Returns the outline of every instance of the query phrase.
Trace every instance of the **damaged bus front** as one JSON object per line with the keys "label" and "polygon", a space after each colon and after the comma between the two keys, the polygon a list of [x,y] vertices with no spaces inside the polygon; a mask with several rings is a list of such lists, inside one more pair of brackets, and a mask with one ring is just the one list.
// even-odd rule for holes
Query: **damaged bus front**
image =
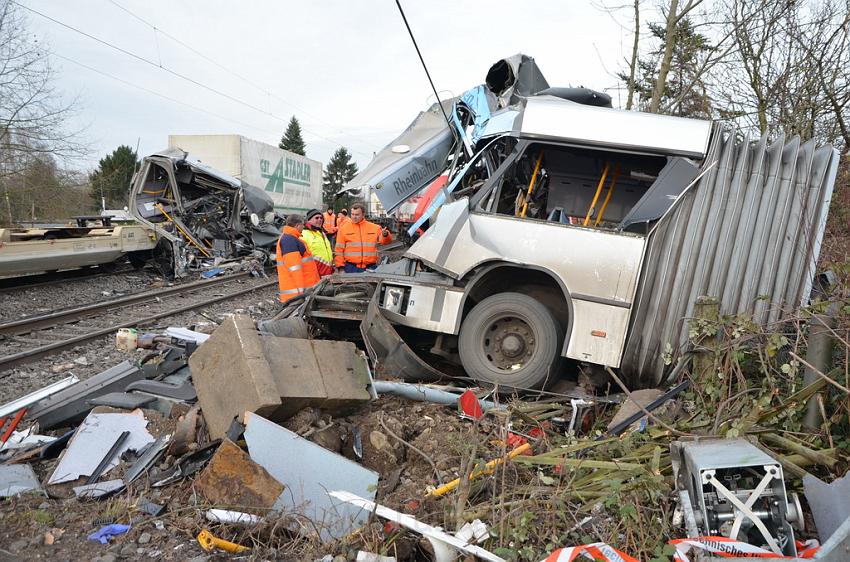
{"label": "damaged bus front", "polygon": [[274,214],[273,201],[265,192],[191,158],[186,152],[176,149],[168,149],[145,158],[140,169],[133,178],[129,207],[134,217],[144,224],[154,228],[160,237],[160,242],[153,252],[153,257],[162,268],[177,277],[185,276],[191,270],[226,259],[252,257],[261,264],[267,262],[280,235],[279,220]]}
{"label": "damaged bus front", "polygon": [[[688,318],[699,295],[717,296],[724,314],[750,313],[760,324],[776,320],[781,312],[804,304],[810,291],[838,161],[836,150],[791,138],[751,140],[733,130],[706,121],[611,109],[591,92],[576,103],[577,90],[549,88],[530,58],[519,56],[493,65],[486,83],[448,104],[453,129],[436,125],[420,144],[406,142],[416,131],[413,125],[366,169],[386,208],[398,197],[386,178],[399,176],[407,165],[426,169],[414,159],[440,145],[445,156],[436,173],[448,169],[449,181],[411,230],[426,229],[399,262],[382,265],[369,277],[342,276],[321,285],[302,310],[315,328],[332,334],[342,322],[359,321],[363,340],[376,362],[393,374],[423,381],[448,373],[519,390],[542,388],[559,377],[567,360],[618,369],[636,385],[658,385],[669,373],[669,365],[685,351]],[[412,191],[430,183],[430,174],[422,173]],[[491,79],[499,68],[513,86]],[[335,298],[345,301],[341,309],[331,306]]]}

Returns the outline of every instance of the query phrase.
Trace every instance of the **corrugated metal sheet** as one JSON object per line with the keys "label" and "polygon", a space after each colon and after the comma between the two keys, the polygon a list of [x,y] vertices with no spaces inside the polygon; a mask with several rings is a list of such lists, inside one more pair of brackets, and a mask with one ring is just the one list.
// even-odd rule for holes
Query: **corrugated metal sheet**
{"label": "corrugated metal sheet", "polygon": [[813,279],[839,159],[838,152],[829,146],[817,148],[812,140],[801,144],[799,137],[752,141],[732,129],[716,127],[704,167],[716,162],[696,187],[684,195],[677,205],[660,223],[648,242],[646,258],[622,365],[625,374],[646,384],[661,382],[666,369],[662,357],[667,342],[673,347],[675,359],[687,340],[687,318],[692,316],[694,301],[701,295],[718,296],[722,314],[749,313],[761,324],[775,322],[808,299]]}

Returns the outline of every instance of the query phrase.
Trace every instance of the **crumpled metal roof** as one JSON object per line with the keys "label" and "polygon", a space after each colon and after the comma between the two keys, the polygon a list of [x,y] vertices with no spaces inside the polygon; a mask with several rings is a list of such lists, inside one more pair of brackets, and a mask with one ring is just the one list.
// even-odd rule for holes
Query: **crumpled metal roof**
{"label": "crumpled metal roof", "polygon": [[721,314],[748,310],[759,325],[778,321],[787,311],[808,302],[839,160],[838,151],[828,146],[817,148],[813,140],[801,143],[799,137],[736,141],[736,129],[717,126],[703,168],[716,164],[660,223],[649,239],[627,345],[622,363],[631,377],[661,382],[667,369],[662,356],[668,343],[673,347],[674,361],[686,343],[695,300],[702,295],[718,297]]}
{"label": "crumpled metal roof", "polygon": [[235,177],[228,175],[212,167],[207,165],[193,157],[187,152],[177,148],[167,148],[150,155],[152,157],[161,157],[170,159],[175,166],[182,162],[189,166],[195,172],[204,174],[220,181],[236,189],[242,187],[243,182]]}

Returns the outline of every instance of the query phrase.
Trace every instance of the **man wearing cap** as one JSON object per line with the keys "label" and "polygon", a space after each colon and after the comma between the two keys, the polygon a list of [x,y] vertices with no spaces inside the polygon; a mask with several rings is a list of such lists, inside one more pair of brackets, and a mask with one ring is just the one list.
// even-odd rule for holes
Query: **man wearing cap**
{"label": "man wearing cap", "polygon": [[306,217],[305,227],[301,234],[302,239],[313,256],[320,278],[334,273],[333,260],[333,252],[331,243],[323,228],[324,218],[322,213],[316,209],[312,209],[307,212]]}

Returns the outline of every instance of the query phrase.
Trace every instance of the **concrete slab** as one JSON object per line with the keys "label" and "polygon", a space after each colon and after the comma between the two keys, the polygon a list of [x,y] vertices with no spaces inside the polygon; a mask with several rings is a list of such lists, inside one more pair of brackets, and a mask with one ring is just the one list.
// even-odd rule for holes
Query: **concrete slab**
{"label": "concrete slab", "polygon": [[233,419],[248,410],[265,415],[273,413],[281,404],[280,395],[272,375],[252,319],[243,315],[235,315],[226,319],[203,345],[190,356],[189,363],[193,376],[193,381],[211,437],[219,438],[224,436]]}
{"label": "concrete slab", "polygon": [[270,509],[284,490],[284,486],[279,482],[264,468],[255,462],[241,449],[231,441],[225,439],[202,473],[195,481],[195,485],[202,495],[211,503],[222,506],[237,506],[243,510],[250,507]]}
{"label": "concrete slab", "polygon": [[250,317],[237,315],[227,319],[189,359],[198,398],[212,437],[223,438],[233,419],[243,422],[242,414],[248,410],[274,421],[283,421],[308,406],[322,409],[334,415],[347,414],[370,399],[368,388],[371,382],[367,366],[363,357],[352,343],[286,338],[258,334]]}
{"label": "concrete slab", "polygon": [[263,467],[286,488],[275,504],[276,508],[302,514],[315,523],[323,541],[343,537],[362,526],[368,519],[368,511],[330,497],[328,491],[343,489],[366,498],[374,499],[379,475],[288,430],[258,415],[246,412],[244,416],[246,421],[245,438],[251,458]]}

